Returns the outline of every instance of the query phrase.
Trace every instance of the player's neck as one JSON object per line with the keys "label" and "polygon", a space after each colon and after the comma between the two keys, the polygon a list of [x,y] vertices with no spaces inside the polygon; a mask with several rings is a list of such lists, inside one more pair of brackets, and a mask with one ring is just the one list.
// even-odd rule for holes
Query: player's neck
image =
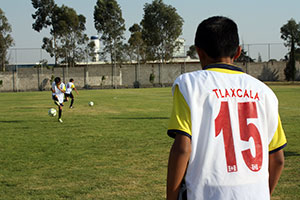
{"label": "player's neck", "polygon": [[218,62],[221,63],[219,62],[224,63],[233,64],[234,60],[233,58],[227,57],[223,57],[225,58],[220,58],[215,60],[214,63]]}
{"label": "player's neck", "polygon": [[214,64],[219,63],[233,64],[234,60],[233,58],[227,57],[222,57],[224,58],[212,59],[207,59],[201,62],[201,65],[204,67],[205,66]]}

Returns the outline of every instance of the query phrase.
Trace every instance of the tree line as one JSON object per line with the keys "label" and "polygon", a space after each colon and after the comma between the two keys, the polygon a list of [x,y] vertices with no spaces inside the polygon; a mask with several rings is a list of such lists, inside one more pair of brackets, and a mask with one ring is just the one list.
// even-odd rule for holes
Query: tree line
{"label": "tree line", "polygon": [[[100,40],[104,47],[99,56],[103,61],[109,58],[113,65],[119,62],[134,60],[138,62],[142,62],[159,60],[164,62],[172,58],[173,53],[180,47],[181,43],[177,40],[182,33],[182,28],[184,21],[175,8],[170,5],[165,4],[162,0],[154,0],[150,3],[144,5],[144,14],[140,23],[133,24],[129,29],[131,34],[127,42],[124,42],[125,21],[122,16],[122,11],[116,0],[97,0],[94,10],[94,26],[100,36]],[[44,37],[42,43],[42,48],[48,52],[51,57],[55,59],[55,65],[66,64],[71,67],[80,62],[91,59],[95,56],[94,43],[90,41],[85,31],[86,17],[77,13],[74,9],[65,5],[59,6],[55,3],[55,0],[30,0],[35,11],[32,15],[34,22],[32,25],[33,30],[39,32],[44,29],[49,30],[49,37]],[[300,60],[300,24],[296,23],[294,19],[291,19],[281,27],[281,37],[290,50],[286,57],[288,61],[287,66],[285,70],[286,80],[294,80],[296,72],[295,65],[296,60]],[[12,29],[3,11],[0,8],[0,71],[4,71],[7,63],[7,53],[9,48],[15,44],[11,35]],[[196,58],[196,49],[192,45],[186,54],[192,58]],[[239,61],[244,62],[254,61],[243,51]]]}
{"label": "tree line", "polygon": [[[170,59],[180,44],[176,42],[178,38],[182,33],[183,20],[174,7],[164,4],[163,0],[155,0],[151,3],[144,4],[144,16],[142,20],[139,24],[135,23],[129,29],[131,35],[128,41],[124,42],[125,21],[122,16],[122,11],[116,0],[98,0],[94,8],[94,26],[100,36],[100,40],[104,47],[99,56],[103,61],[109,58],[112,63],[133,60],[137,60],[145,62],[151,60],[160,60],[164,61]],[[55,65],[66,64],[71,67],[78,62],[86,61],[87,58],[91,59],[95,56],[94,45],[85,33],[86,17],[77,13],[74,9],[64,5],[60,6],[56,4],[54,0],[30,0],[35,11],[32,15],[34,22],[32,25],[33,30],[39,32],[44,29],[49,30],[49,37],[44,37],[42,43],[42,48],[48,52],[51,57],[55,59]],[[4,29],[1,33],[0,42],[5,41],[5,44],[0,43],[2,51],[1,52],[1,71],[5,71],[5,64],[7,64],[7,51],[9,47],[13,46],[13,40],[10,34],[12,30],[1,9],[0,16],[0,20],[6,23],[0,24]],[[2,36],[7,37],[2,39]]]}
{"label": "tree line", "polygon": [[[182,33],[183,20],[172,6],[164,4],[162,0],[155,0],[150,4],[146,3],[144,7],[144,17],[139,24],[133,24],[129,29],[131,35],[127,43],[124,42],[125,21],[122,16],[122,11],[116,0],[98,0],[94,8],[94,26],[100,36],[100,40],[105,48],[99,53],[102,60],[109,58],[112,63],[128,60],[139,60],[144,61],[161,59],[162,60],[169,60],[174,51],[179,45],[179,43],[174,42]],[[50,33],[51,37],[43,39],[43,47],[55,60],[55,64],[60,63],[66,63],[70,66],[74,66],[77,62],[83,61],[87,55],[91,58],[94,57],[94,46],[85,33],[84,34],[86,18],[82,15],[78,15],[75,10],[64,5],[60,7],[52,0],[31,0],[32,4],[36,11],[32,16],[35,21],[32,26],[35,31],[40,31],[45,28],[50,28]]]}

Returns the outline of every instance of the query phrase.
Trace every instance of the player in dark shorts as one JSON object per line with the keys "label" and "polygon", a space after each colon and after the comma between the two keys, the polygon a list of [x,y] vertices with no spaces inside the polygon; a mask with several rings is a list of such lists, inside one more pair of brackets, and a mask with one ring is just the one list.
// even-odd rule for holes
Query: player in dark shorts
{"label": "player in dark shorts", "polygon": [[68,101],[69,99],[70,98],[71,98],[71,102],[69,108],[73,108],[74,99],[74,95],[72,93],[73,88],[76,91],[77,95],[79,94],[76,88],[75,87],[74,83],[74,79],[71,78],[67,84],[66,85],[66,89],[64,102]]}

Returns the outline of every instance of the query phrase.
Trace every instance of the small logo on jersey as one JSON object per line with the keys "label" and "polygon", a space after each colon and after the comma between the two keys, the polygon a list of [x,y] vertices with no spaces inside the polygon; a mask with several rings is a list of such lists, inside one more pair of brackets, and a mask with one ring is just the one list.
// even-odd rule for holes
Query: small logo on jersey
{"label": "small logo on jersey", "polygon": [[260,169],[259,165],[257,164],[251,164],[251,170],[254,171],[259,171]]}
{"label": "small logo on jersey", "polygon": [[227,171],[230,172],[237,172],[237,167],[238,166],[234,165],[229,166],[231,165],[227,166]]}
{"label": "small logo on jersey", "polygon": [[231,98],[235,97],[242,98],[248,98],[256,100],[260,100],[258,93],[259,92],[253,92],[252,90],[242,89],[235,89],[231,88],[229,89],[214,89],[212,90],[215,94],[217,98]]}

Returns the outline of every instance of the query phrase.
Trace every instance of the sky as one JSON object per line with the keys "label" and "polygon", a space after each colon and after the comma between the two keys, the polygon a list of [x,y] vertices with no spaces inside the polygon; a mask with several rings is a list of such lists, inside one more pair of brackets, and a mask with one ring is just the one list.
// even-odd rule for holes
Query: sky
{"label": "sky", "polygon": [[[165,4],[173,6],[184,21],[183,32],[180,37],[185,39],[185,45],[193,45],[194,36],[197,26],[202,20],[215,15],[220,15],[228,17],[234,20],[238,25],[240,38],[240,42],[249,53],[252,58],[257,59],[259,53],[264,60],[274,58],[277,59],[283,58],[287,51],[283,44],[284,41],[280,38],[280,28],[292,18],[299,22],[300,20],[300,0],[291,0],[287,1],[277,0],[215,0],[204,1],[198,0],[190,0],[186,1],[180,0],[164,0]],[[46,53],[37,49],[41,47],[43,37],[49,37],[49,30],[44,30],[37,32],[32,29],[32,25],[34,21],[31,15],[35,12],[30,0],[0,0],[0,7],[4,13],[12,27],[12,36],[15,42],[14,48],[19,49],[11,51],[11,62],[34,62],[27,59],[30,57],[27,52],[38,57],[44,57]],[[128,40],[129,34],[128,28],[135,23],[140,23],[144,13],[143,9],[146,3],[151,3],[153,0],[116,0],[121,8],[126,27],[125,36]],[[93,13],[97,0],[54,0],[60,6],[63,4],[74,9],[79,14],[86,16],[86,32],[88,36],[97,35],[97,31],[94,27]]]}

